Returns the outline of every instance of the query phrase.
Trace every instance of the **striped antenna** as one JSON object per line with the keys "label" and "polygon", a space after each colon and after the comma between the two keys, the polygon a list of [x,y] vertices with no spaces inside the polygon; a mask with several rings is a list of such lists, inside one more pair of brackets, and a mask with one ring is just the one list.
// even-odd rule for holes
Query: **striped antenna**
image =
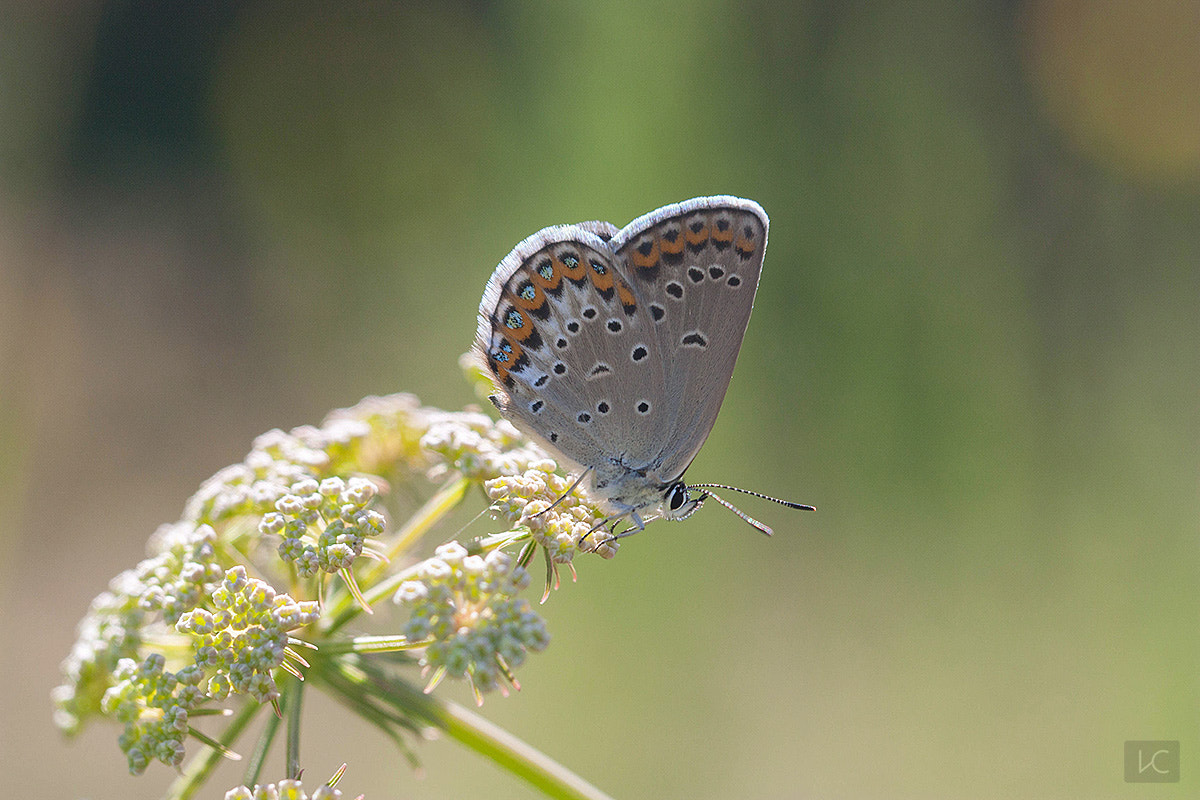
{"label": "striped antenna", "polygon": [[[734,491],[764,499],[798,510],[813,511],[817,509],[813,506],[780,499],[754,491],[728,485],[703,483],[688,485],[687,490],[697,489],[706,490],[716,488]],[[710,497],[734,513],[740,518],[761,532],[767,535],[772,535],[773,531],[770,527],[755,519],[711,491],[702,491],[699,500],[703,500]]]}

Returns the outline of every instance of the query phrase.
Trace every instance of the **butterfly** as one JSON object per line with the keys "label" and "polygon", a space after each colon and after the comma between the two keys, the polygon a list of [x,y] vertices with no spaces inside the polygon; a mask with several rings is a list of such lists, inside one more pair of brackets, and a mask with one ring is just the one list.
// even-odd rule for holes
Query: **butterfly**
{"label": "butterfly", "polygon": [[712,196],[667,205],[636,219],[623,228],[597,221],[547,227],[522,241],[497,266],[482,294],[474,349],[498,389],[491,399],[505,418],[580,475],[568,493],[586,478],[588,492],[610,515],[600,524],[630,522],[623,535],[642,530],[651,518],[684,519],[711,497],[766,534],[772,530],[711,492],[714,487],[739,491],[803,510],[812,507],[721,484],[687,484],[682,477],[711,431],[726,392],[749,320],[766,250],[769,219],[759,203],[730,196]]}

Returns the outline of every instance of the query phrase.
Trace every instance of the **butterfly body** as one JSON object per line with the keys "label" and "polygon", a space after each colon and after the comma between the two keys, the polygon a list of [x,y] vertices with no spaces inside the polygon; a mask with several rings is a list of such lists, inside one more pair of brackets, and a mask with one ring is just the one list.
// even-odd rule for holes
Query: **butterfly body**
{"label": "butterfly body", "polygon": [[646,515],[678,519],[693,513],[705,497],[691,498],[681,477],[710,433],[727,388],[750,316],[767,242],[768,217],[757,203],[731,196],[698,198],[660,208],[619,229],[609,223],[595,222],[548,227],[522,241],[497,267],[487,285],[480,306],[475,349],[498,387],[493,401],[505,417],[567,465],[585,471],[590,494],[607,506],[613,518],[628,517],[639,530]]}

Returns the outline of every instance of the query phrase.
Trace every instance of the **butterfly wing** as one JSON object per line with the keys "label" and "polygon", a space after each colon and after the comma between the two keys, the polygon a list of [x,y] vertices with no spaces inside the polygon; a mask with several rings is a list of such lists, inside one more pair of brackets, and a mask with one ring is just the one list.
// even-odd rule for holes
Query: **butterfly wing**
{"label": "butterfly wing", "polygon": [[534,439],[576,465],[595,468],[615,464],[653,470],[658,479],[674,480],[683,472],[707,437],[721,405],[748,322],[766,245],[767,216],[755,202],[729,197],[709,197],[668,206],[637,219],[623,229],[597,222],[547,228],[521,242],[497,267],[480,302],[476,347],[498,387],[498,404],[506,417]]}
{"label": "butterfly wing", "polygon": [[647,434],[630,428],[634,400],[625,397],[634,381],[662,384],[663,366],[651,357],[652,332],[640,316],[632,290],[615,265],[616,257],[606,242],[618,231],[612,224],[594,222],[546,228],[523,241],[500,263],[489,282],[480,305],[476,347],[497,385],[499,407],[507,418],[542,445],[578,466],[595,467],[622,456],[627,444]]}
{"label": "butterfly wing", "polygon": [[608,243],[618,258],[640,309],[647,312],[655,332],[656,356],[664,366],[661,429],[657,473],[667,483],[679,477],[694,458],[710,432],[723,401],[750,318],[765,253],[769,222],[766,214],[756,202],[733,197],[719,196],[694,199],[662,208],[635,220],[616,234]]}

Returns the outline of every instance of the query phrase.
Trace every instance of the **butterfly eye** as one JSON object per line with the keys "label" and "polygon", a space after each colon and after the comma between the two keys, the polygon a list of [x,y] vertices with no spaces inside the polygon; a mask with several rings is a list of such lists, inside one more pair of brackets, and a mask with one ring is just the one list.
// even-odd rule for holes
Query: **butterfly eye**
{"label": "butterfly eye", "polygon": [[677,511],[687,500],[687,490],[685,486],[682,482],[677,482],[668,489],[668,502],[670,511]]}

